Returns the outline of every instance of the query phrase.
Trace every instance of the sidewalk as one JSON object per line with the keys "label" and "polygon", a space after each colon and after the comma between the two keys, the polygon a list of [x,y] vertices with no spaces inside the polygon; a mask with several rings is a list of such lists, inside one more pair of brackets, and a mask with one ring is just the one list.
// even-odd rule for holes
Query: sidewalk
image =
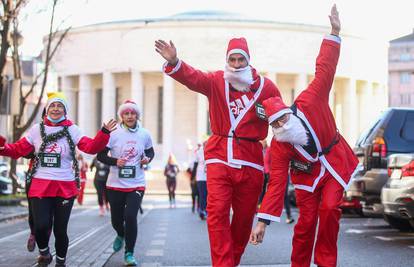
{"label": "sidewalk", "polygon": [[19,205],[17,206],[0,206],[0,222],[7,221],[5,220],[10,220],[18,218],[22,218],[28,216],[28,212],[27,203],[26,201],[22,201],[24,205],[26,202],[26,206]]}

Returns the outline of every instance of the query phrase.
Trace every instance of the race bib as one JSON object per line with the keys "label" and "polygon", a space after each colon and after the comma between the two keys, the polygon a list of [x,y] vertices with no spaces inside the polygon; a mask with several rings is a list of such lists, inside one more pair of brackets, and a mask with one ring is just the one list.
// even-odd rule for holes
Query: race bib
{"label": "race bib", "polygon": [[263,120],[266,120],[267,122],[267,119],[263,105],[262,105],[258,103],[256,103],[255,106],[256,113],[257,117],[258,117]]}
{"label": "race bib", "polygon": [[290,168],[296,171],[304,172],[310,174],[312,173],[312,165],[311,163],[303,162],[296,160],[291,160],[290,163]]}
{"label": "race bib", "polygon": [[39,153],[39,157],[41,165],[41,167],[47,167],[60,168],[61,164],[61,155],[58,153]]}
{"label": "race bib", "polygon": [[124,166],[119,168],[119,178],[135,178],[136,170],[135,166]]}

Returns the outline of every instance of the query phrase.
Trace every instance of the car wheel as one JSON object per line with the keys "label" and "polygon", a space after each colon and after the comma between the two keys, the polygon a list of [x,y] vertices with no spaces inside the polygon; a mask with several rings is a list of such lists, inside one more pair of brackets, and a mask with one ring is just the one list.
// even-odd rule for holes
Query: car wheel
{"label": "car wheel", "polygon": [[408,220],[398,218],[388,215],[384,214],[384,218],[387,223],[392,227],[398,229],[398,230],[403,232],[412,231],[413,229],[413,228]]}
{"label": "car wheel", "polygon": [[362,208],[360,208],[355,210],[356,214],[360,216],[361,218],[366,216],[364,214]]}

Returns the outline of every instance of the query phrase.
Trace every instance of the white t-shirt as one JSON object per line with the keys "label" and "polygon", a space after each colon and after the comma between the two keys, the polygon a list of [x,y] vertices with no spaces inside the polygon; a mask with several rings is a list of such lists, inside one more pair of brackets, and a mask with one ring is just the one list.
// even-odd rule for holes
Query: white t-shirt
{"label": "white t-shirt", "polygon": [[120,125],[118,125],[117,129],[111,133],[109,141],[107,146],[110,150],[111,157],[118,158],[116,159],[122,158],[127,159],[125,166],[135,166],[135,176],[130,178],[119,178],[119,168],[116,166],[111,166],[110,171],[106,185],[110,187],[119,188],[134,188],[144,186],[146,185],[144,171],[141,167],[140,161],[142,156],[145,156],[144,151],[152,147],[152,141],[149,132],[145,129],[141,127],[135,132],[132,132]]}
{"label": "white t-shirt", "polygon": [[206,168],[204,156],[204,150],[202,146],[196,151],[195,158],[195,162],[198,162],[196,173],[196,180],[199,181],[206,181],[207,179],[206,172]]}
{"label": "white t-shirt", "polygon": [[[34,176],[35,178],[42,179],[62,181],[73,181],[75,178],[74,171],[72,168],[72,157],[69,145],[66,136],[52,143],[45,147],[44,153],[49,153],[54,155],[58,154],[60,158],[60,167],[42,167],[40,162],[39,162],[37,170]],[[40,124],[34,124],[25,136],[26,140],[35,147],[35,152],[38,153],[41,145],[42,141],[40,130]],[[78,126],[72,125],[67,128],[70,134],[75,145],[75,147],[83,136]],[[45,131],[46,135],[48,135],[59,131],[63,129],[63,126],[49,126],[45,125]]]}

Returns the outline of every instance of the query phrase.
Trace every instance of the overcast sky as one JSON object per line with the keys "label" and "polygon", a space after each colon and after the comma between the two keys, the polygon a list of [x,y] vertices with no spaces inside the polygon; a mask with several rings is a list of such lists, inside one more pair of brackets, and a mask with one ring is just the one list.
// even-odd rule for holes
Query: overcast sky
{"label": "overcast sky", "polygon": [[[365,38],[373,38],[384,41],[388,41],[395,38],[412,33],[414,26],[414,0],[394,0],[390,1],[370,0],[339,0],[335,1],[323,0],[300,1],[295,0],[167,0],[65,0],[58,6],[56,22],[64,22],[65,26],[79,26],[109,21],[133,19],[154,18],[168,16],[184,12],[206,10],[225,11],[239,13],[253,18],[287,22],[312,24],[329,26],[328,14],[333,3],[337,4],[342,24],[342,29]],[[22,48],[24,55],[38,55],[42,46],[42,36],[46,34],[48,30],[50,12],[47,8],[51,0],[32,0],[23,10],[21,28],[25,39]]]}

